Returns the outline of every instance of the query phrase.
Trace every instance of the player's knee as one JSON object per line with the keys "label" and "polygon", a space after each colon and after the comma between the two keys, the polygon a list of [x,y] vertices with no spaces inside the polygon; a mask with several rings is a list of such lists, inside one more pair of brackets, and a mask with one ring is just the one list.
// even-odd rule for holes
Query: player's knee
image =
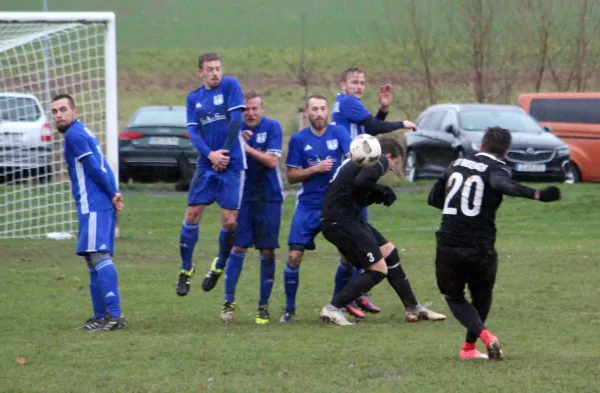
{"label": "player's knee", "polygon": [[288,258],[288,264],[293,267],[297,267],[301,265],[303,253],[299,251],[290,251]]}
{"label": "player's knee", "polygon": [[87,263],[90,268],[94,268],[97,264],[106,259],[109,258],[109,254],[105,253],[93,252],[88,254],[87,254],[85,258]]}
{"label": "player's knee", "polygon": [[367,270],[370,270],[382,273],[382,274],[387,276],[388,270],[388,268],[385,259],[382,259],[369,266]]}
{"label": "player's knee", "polygon": [[380,245],[380,250],[383,257],[383,258],[387,258],[392,252],[394,249],[395,251],[395,246],[390,242],[389,242],[385,244],[381,246]]}
{"label": "player's knee", "polygon": [[194,225],[199,223],[203,212],[205,207],[204,205],[191,205],[193,206],[188,206],[185,213],[185,218],[184,218],[186,223]]}
{"label": "player's knee", "polygon": [[224,213],[222,216],[222,226],[225,230],[230,231],[232,231],[236,228],[237,224],[237,211],[229,211],[228,213]]}
{"label": "player's knee", "polygon": [[400,264],[400,257],[398,252],[396,248],[393,248],[387,257],[384,258],[386,264],[389,269],[398,267]]}
{"label": "player's knee", "polygon": [[269,260],[273,259],[275,255],[274,249],[263,249],[259,250],[259,253],[262,258]]}

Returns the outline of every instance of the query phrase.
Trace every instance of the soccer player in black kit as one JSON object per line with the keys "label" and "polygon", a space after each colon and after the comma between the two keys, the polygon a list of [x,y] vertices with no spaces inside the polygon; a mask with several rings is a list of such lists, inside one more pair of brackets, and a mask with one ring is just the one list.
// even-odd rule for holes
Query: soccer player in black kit
{"label": "soccer player in black kit", "polygon": [[400,263],[400,257],[394,245],[387,240],[371,225],[360,218],[362,209],[374,203],[389,206],[396,200],[396,195],[390,187],[377,184],[378,179],[388,171],[393,169],[400,158],[402,149],[399,143],[391,138],[382,138],[380,142],[382,154],[378,161],[370,167],[362,168],[349,159],[344,161],[332,178],[324,200],[321,212],[321,227],[324,237],[337,247],[348,263],[364,271],[359,275],[352,277],[330,303],[321,310],[320,316],[322,320],[341,325],[353,325],[344,315],[341,309],[362,294],[368,292],[385,278],[395,290],[405,306],[405,313],[415,317],[406,320],[445,320],[446,316],[429,310],[418,303]]}
{"label": "soccer player in black kit", "polygon": [[[544,202],[556,201],[560,199],[560,190],[552,185],[539,191],[511,180],[511,171],[502,160],[506,155],[511,144],[511,133],[507,130],[496,126],[486,130],[482,141],[481,152],[470,158],[459,158],[452,163],[431,190],[428,199],[428,204],[443,211],[441,226],[436,233],[437,240],[436,257],[436,277],[439,290],[445,297],[451,311],[461,324],[467,328],[466,340],[459,355],[460,359],[489,359],[502,360],[504,356],[497,337],[485,328],[484,323],[491,307],[493,286],[495,282],[498,264],[497,254],[494,246],[496,238],[495,217],[504,195],[532,199]],[[487,348],[487,356],[476,349],[476,342],[479,337]],[[465,286],[468,286],[472,300],[470,304],[466,299],[464,292]]]}

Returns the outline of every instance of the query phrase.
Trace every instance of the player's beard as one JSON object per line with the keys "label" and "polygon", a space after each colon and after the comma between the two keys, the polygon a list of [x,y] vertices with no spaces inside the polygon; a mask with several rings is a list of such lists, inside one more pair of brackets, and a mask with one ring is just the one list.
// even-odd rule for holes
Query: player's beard
{"label": "player's beard", "polygon": [[64,134],[70,126],[70,124],[66,123],[65,123],[61,125],[56,124],[56,127],[59,133]]}
{"label": "player's beard", "polygon": [[315,119],[309,118],[310,124],[313,129],[317,131],[322,131],[326,128],[328,121],[328,117],[323,117],[325,118],[319,118]]}

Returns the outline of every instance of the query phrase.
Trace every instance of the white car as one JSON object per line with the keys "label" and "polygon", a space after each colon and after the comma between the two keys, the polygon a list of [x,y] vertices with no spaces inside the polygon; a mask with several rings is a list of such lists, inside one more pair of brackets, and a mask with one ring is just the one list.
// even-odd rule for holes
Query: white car
{"label": "white car", "polygon": [[52,172],[52,135],[50,125],[40,102],[34,95],[22,93],[0,92],[0,178],[9,178],[28,176],[41,176],[48,179]]}

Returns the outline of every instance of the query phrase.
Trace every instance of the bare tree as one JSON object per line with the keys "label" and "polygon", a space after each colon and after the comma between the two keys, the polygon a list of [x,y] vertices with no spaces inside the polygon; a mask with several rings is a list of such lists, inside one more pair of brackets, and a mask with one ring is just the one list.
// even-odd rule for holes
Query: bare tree
{"label": "bare tree", "polygon": [[571,8],[576,8],[578,30],[576,35],[563,41],[562,45],[555,55],[559,53],[563,59],[573,59],[563,64],[567,69],[562,73],[554,61],[558,56],[548,57],[548,68],[554,82],[558,90],[563,91],[567,91],[574,87],[576,91],[582,91],[586,89],[589,81],[598,70],[596,64],[596,59],[592,58],[592,51],[591,42],[596,41],[600,38],[600,21],[596,15],[600,9],[600,6],[596,0],[572,0],[569,4]]}
{"label": "bare tree", "polygon": [[315,66],[315,63],[306,52],[306,12],[302,13],[301,26],[301,32],[300,52],[297,60],[289,64],[290,69],[296,78],[299,85],[303,87],[304,91],[304,99],[307,99],[309,95],[310,84],[312,79]]}

